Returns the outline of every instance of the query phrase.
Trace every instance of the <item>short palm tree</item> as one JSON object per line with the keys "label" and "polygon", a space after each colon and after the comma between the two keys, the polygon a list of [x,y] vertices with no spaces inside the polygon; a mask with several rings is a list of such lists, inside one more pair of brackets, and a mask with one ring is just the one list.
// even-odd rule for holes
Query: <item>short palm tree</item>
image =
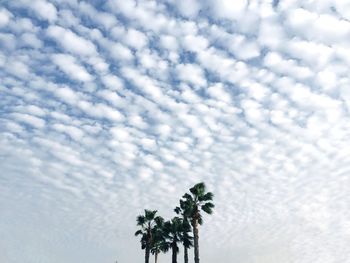
{"label": "short palm tree", "polygon": [[176,207],[174,210],[177,214],[182,216],[183,228],[182,226],[183,231],[182,242],[184,249],[184,263],[188,263],[188,249],[190,249],[193,245],[193,237],[188,233],[192,231],[192,228],[189,221],[190,211],[189,209],[190,207],[186,201],[182,200],[180,200],[180,206]]}
{"label": "short palm tree", "polygon": [[139,215],[136,220],[137,222],[137,226],[141,227],[142,228],[135,232],[135,236],[141,236],[141,248],[146,250],[145,251],[145,263],[149,263],[150,252],[153,240],[153,228],[157,225],[157,221],[158,223],[164,219],[160,218],[162,217],[156,216],[157,210],[149,210],[145,209],[144,211],[144,215]]}
{"label": "short palm tree", "polygon": [[213,193],[209,192],[206,192],[206,185],[202,182],[195,185],[190,189],[190,193],[186,193],[183,197],[183,204],[185,208],[191,223],[193,232],[194,244],[194,263],[200,263],[199,254],[199,227],[203,222],[201,211],[203,211],[208,214],[212,214],[214,205],[211,201],[213,200]]}
{"label": "short palm tree", "polygon": [[177,255],[179,251],[178,242],[182,242],[183,236],[183,224],[182,219],[178,217],[175,217],[169,221],[165,222],[164,227],[164,231],[166,235],[167,244],[172,251],[172,263],[177,263]]}
{"label": "short palm tree", "polygon": [[158,255],[162,252],[164,253],[168,251],[169,249],[168,243],[166,241],[166,235],[164,231],[164,221],[161,217],[159,220],[157,220],[156,224],[152,230],[153,236],[153,238],[151,246],[151,252],[154,256],[155,260],[155,263],[157,263],[158,259]]}

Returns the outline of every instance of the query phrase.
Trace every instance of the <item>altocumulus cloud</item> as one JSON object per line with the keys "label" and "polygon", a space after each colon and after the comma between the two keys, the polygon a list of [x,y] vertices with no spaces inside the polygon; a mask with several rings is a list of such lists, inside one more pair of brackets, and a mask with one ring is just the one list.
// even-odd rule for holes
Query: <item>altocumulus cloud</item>
{"label": "altocumulus cloud", "polygon": [[170,216],[179,196],[195,182],[204,181],[215,194],[216,214],[207,218],[201,234],[201,255],[203,262],[251,262],[336,263],[349,261],[350,223],[349,173],[350,149],[350,82],[348,71],[350,64],[350,5],[344,0],[294,1],[262,1],[194,0],[188,1],[118,0],[98,1],[20,0],[3,2],[0,8],[0,227],[0,261],[10,263],[115,262],[138,262],[143,259],[138,240],[133,237],[135,217],[144,207],[157,209],[165,216]]}

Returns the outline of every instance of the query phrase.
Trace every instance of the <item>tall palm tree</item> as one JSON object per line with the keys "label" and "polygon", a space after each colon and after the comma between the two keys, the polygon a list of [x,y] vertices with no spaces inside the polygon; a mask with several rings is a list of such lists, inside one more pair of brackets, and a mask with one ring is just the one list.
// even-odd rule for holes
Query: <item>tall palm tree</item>
{"label": "tall palm tree", "polygon": [[157,263],[158,259],[158,255],[162,252],[164,253],[168,251],[169,249],[168,243],[166,241],[166,234],[164,231],[164,222],[163,218],[159,218],[161,219],[157,220],[156,224],[152,230],[153,236],[153,238],[151,246],[151,252],[154,256],[155,260],[155,263]]}
{"label": "tall palm tree", "polygon": [[179,248],[177,244],[182,241],[183,237],[182,232],[183,234],[183,224],[182,219],[178,217],[175,217],[169,221],[165,222],[164,226],[164,230],[166,234],[166,239],[169,247],[171,248],[172,252],[172,263],[177,263],[177,255],[179,251]]}
{"label": "tall palm tree", "polygon": [[189,221],[190,211],[189,209],[190,207],[186,201],[182,200],[180,200],[180,206],[176,207],[174,210],[177,214],[182,216],[183,228],[183,233],[182,242],[184,249],[184,263],[188,263],[188,249],[190,249],[193,245],[193,237],[188,233],[192,231],[192,228]]}
{"label": "tall palm tree", "polygon": [[212,214],[214,205],[211,201],[213,200],[213,193],[209,192],[206,192],[206,185],[202,182],[195,185],[190,189],[190,193],[186,193],[183,197],[183,203],[188,211],[189,216],[191,223],[193,232],[194,244],[194,259],[195,263],[200,263],[199,254],[199,225],[202,225],[203,221],[201,212],[203,211],[208,214]]}
{"label": "tall palm tree", "polygon": [[162,217],[156,216],[157,210],[149,210],[145,209],[144,211],[144,215],[138,215],[136,219],[137,223],[137,227],[138,226],[142,228],[135,232],[135,236],[137,236],[141,235],[141,248],[146,250],[145,251],[145,263],[149,263],[150,251],[152,245],[153,239],[153,232],[152,230],[157,223],[158,222],[164,219],[160,218]]}

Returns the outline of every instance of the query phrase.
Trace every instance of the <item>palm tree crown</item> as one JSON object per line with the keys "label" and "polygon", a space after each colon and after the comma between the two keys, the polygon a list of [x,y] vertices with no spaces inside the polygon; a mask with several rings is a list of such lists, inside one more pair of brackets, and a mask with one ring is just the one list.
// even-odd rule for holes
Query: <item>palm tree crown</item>
{"label": "palm tree crown", "polygon": [[213,193],[209,192],[206,192],[206,188],[205,183],[201,182],[190,188],[190,193],[191,194],[187,193],[183,196],[184,200],[181,200],[183,205],[184,209],[187,213],[191,219],[195,218],[197,219],[199,224],[203,224],[202,216],[200,212],[203,211],[208,214],[212,214],[213,212],[214,205],[211,201],[213,200]]}
{"label": "palm tree crown", "polygon": [[176,263],[177,261],[177,255],[179,251],[178,243],[183,242],[183,238],[184,226],[182,218],[176,217],[175,217],[169,221],[165,222],[164,227],[164,231],[166,234],[166,239],[169,247],[171,248],[172,252],[172,263]]}
{"label": "palm tree crown", "polygon": [[150,252],[153,240],[153,229],[157,224],[161,224],[163,220],[160,216],[156,216],[157,210],[149,210],[145,209],[144,211],[144,215],[138,215],[136,219],[137,223],[137,227],[138,226],[142,228],[135,232],[135,236],[137,236],[141,235],[141,248],[146,250],[145,251],[145,263],[149,263],[149,260]]}
{"label": "palm tree crown", "polygon": [[160,217],[156,220],[156,224],[152,230],[153,239],[152,241],[151,248],[151,252],[155,257],[155,263],[157,263],[158,257],[158,256],[161,252],[166,253],[169,249],[168,243],[166,241],[166,234],[164,230],[164,219]]}

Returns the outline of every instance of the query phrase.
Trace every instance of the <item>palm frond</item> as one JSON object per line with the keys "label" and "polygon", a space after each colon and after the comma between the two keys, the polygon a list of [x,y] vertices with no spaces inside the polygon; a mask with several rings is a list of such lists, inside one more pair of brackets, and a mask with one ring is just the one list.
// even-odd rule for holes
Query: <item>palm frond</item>
{"label": "palm frond", "polygon": [[191,236],[189,236],[183,239],[183,243],[184,247],[189,248],[193,246],[193,237]]}
{"label": "palm frond", "polygon": [[138,215],[136,219],[137,223],[138,226],[143,226],[145,224],[146,220],[146,218],[144,216],[140,215],[139,216]]}
{"label": "palm frond", "polygon": [[175,213],[177,214],[181,214],[182,211],[180,207],[176,207],[174,210]]}
{"label": "palm frond", "polygon": [[154,220],[156,224],[156,226],[161,227],[164,223],[164,218],[160,217],[162,216],[158,216],[154,218]]}
{"label": "palm frond", "polygon": [[200,214],[198,218],[198,222],[201,226],[203,224],[203,220],[201,215]]}
{"label": "palm frond", "polygon": [[190,192],[195,196],[200,196],[204,194],[205,192],[205,188],[206,190],[205,184],[203,182],[199,182],[201,183],[198,183],[191,188],[190,187]]}
{"label": "palm frond", "polygon": [[187,201],[193,202],[193,198],[190,194],[186,193],[183,195],[183,198]]}
{"label": "palm frond", "polygon": [[154,219],[155,217],[156,212],[157,214],[157,210],[149,210],[145,209],[144,212],[145,210],[145,217],[147,221],[150,221]]}
{"label": "palm frond", "polygon": [[213,200],[214,195],[212,194],[214,193],[209,192],[205,193],[205,194],[198,197],[198,200],[201,201],[209,201]]}
{"label": "palm frond", "polygon": [[136,236],[141,235],[143,234],[142,230],[137,230],[139,231],[136,231],[134,235]]}
{"label": "palm frond", "polygon": [[213,208],[215,207],[213,203],[209,202],[205,203],[204,205],[202,205],[201,209],[208,214],[212,214],[213,212]]}

